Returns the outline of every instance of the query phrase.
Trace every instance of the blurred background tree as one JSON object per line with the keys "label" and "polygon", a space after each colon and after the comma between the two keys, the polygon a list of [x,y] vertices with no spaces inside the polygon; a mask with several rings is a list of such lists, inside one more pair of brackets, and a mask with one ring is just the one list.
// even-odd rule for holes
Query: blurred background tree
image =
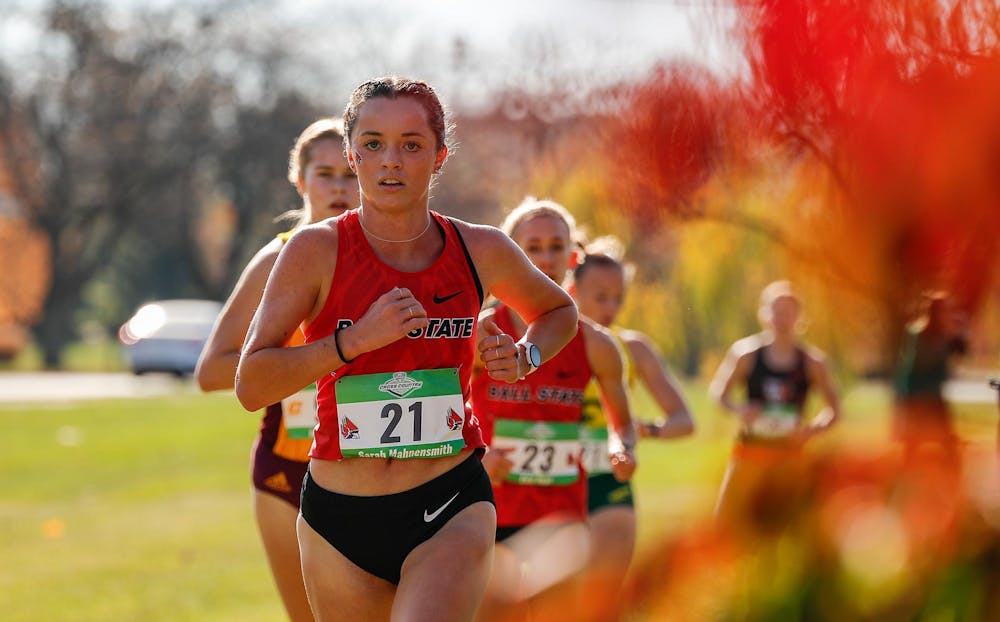
{"label": "blurred background tree", "polygon": [[[280,45],[236,52],[240,42],[220,39],[212,17],[191,20],[185,15],[142,13],[125,28],[118,27],[102,4],[54,4],[44,13],[45,23],[39,46],[46,69],[27,89],[15,90],[10,79],[1,83],[3,153],[9,194],[21,207],[21,216],[50,242],[53,271],[35,334],[47,367],[57,367],[62,347],[77,337],[80,323],[90,317],[112,331],[142,300],[170,297],[223,297],[265,229],[271,228],[274,215],[295,204],[295,194],[281,175],[289,143],[317,109],[298,95],[261,80],[269,96],[249,105],[238,102],[236,76],[244,80],[267,75],[284,60]],[[225,59],[238,59],[239,67],[226,67]]]}

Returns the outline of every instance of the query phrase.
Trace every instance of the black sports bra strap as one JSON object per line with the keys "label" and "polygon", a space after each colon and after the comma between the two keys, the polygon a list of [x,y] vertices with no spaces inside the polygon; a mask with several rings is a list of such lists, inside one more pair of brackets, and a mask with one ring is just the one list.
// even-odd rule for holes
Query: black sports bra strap
{"label": "black sports bra strap", "polygon": [[479,276],[466,244],[454,219],[446,216],[455,231],[466,259],[476,287],[481,307],[484,301],[484,293]]}

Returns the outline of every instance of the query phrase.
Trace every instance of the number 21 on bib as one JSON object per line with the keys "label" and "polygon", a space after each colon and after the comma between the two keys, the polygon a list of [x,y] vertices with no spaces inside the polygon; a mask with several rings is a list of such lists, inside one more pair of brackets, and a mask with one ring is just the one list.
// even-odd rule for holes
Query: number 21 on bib
{"label": "number 21 on bib", "polygon": [[340,445],[343,456],[404,459],[442,457],[456,454],[464,447],[463,430],[465,411],[457,367],[438,369],[345,376],[336,381],[336,392]]}

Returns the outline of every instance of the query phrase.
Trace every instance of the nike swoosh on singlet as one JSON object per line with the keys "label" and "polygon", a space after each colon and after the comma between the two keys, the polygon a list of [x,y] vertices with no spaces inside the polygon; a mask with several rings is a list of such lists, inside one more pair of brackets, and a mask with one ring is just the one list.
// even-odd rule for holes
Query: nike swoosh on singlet
{"label": "nike swoosh on singlet", "polygon": [[459,290],[459,291],[449,295],[443,296],[439,296],[436,294],[434,294],[433,299],[433,303],[438,304],[443,303],[461,294],[463,290]]}
{"label": "nike swoosh on singlet", "polygon": [[432,513],[430,513],[425,509],[423,517],[424,521],[427,523],[433,522],[445,509],[450,503],[456,499],[459,493],[457,491],[452,497],[435,511]]}

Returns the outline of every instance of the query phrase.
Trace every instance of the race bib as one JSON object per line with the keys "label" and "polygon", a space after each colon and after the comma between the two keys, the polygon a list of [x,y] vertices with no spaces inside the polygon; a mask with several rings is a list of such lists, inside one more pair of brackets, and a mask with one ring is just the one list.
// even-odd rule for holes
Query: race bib
{"label": "race bib", "polygon": [[364,457],[406,459],[419,458],[437,458],[456,454],[464,447],[463,430],[465,416],[464,403],[457,367],[440,369],[344,376],[336,381],[336,397],[341,451],[344,457]]}
{"label": "race bib", "polygon": [[281,401],[283,422],[289,438],[297,440],[312,439],[313,431],[318,421],[317,412],[317,387],[315,383]]}
{"label": "race bib", "polygon": [[609,436],[607,428],[589,428],[583,427],[580,433],[582,448],[582,465],[589,475],[612,473],[609,454],[608,443]]}
{"label": "race bib", "polygon": [[798,427],[798,413],[794,406],[782,404],[769,404],[764,407],[761,417],[757,418],[751,426],[750,430],[753,435],[760,438],[776,439],[789,437]]}
{"label": "race bib", "polygon": [[498,419],[495,425],[493,446],[499,450],[510,450],[505,456],[515,464],[506,477],[507,481],[519,484],[540,485],[569,485],[579,480],[580,442],[580,426],[576,423],[559,423]]}

